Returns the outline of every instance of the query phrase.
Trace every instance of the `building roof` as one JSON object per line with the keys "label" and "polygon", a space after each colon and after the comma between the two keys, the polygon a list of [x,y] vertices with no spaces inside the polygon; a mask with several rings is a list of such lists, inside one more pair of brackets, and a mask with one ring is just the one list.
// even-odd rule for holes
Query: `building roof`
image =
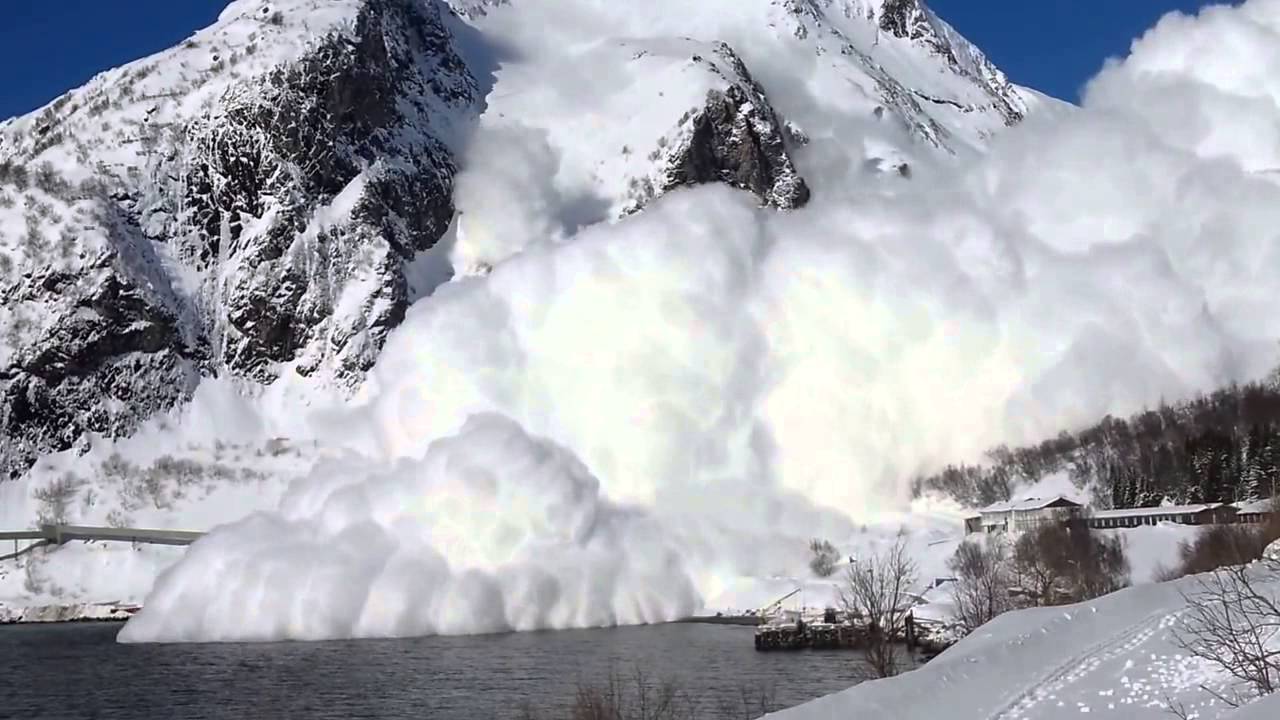
{"label": "building roof", "polygon": [[1000,513],[1012,511],[1026,511],[1042,509],[1058,504],[1069,506],[1080,507],[1080,504],[1070,500],[1063,496],[1059,495],[1049,498],[1028,498],[1012,501],[998,502],[981,509],[979,513]]}
{"label": "building roof", "polygon": [[1098,510],[1093,512],[1092,517],[1106,519],[1128,517],[1141,517],[1188,514],[1194,514],[1209,510],[1226,507],[1232,510],[1237,510],[1234,506],[1218,503],[1201,504],[1174,506],[1163,506],[1106,510]]}
{"label": "building roof", "polygon": [[1241,504],[1237,504],[1240,513],[1267,513],[1272,511],[1272,501],[1269,499],[1263,499]]}

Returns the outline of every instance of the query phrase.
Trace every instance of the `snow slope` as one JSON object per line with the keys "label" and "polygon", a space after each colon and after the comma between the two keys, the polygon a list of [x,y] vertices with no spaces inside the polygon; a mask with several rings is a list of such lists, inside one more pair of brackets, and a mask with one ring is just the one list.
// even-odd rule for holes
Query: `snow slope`
{"label": "snow slope", "polygon": [[[969,720],[1057,719],[1101,716],[1139,720],[1169,717],[1169,702],[1178,703],[1201,720],[1274,717],[1278,696],[1272,696],[1236,711],[1215,698],[1210,691],[1230,696],[1233,686],[1223,671],[1181,651],[1173,642],[1186,608],[1181,592],[1196,593],[1195,577],[1168,583],[1139,586],[1079,605],[1018,611],[1000,616],[919,669],[892,679],[870,682],[767,717],[783,720],[822,720],[839,717],[891,717],[897,720],[930,720],[941,717]],[[1258,568],[1259,577],[1270,577],[1267,587],[1280,592],[1280,578]]]}

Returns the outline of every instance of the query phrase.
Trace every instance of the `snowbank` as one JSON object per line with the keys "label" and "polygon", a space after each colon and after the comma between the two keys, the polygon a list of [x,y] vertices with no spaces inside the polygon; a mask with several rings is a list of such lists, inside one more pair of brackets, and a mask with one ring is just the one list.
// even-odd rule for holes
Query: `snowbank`
{"label": "snowbank", "polygon": [[[1276,709],[1275,696],[1235,713],[1201,686],[1220,693],[1230,685],[1222,672],[1177,648],[1172,639],[1186,606],[1179,591],[1194,592],[1194,577],[1175,582],[1135,587],[1080,605],[1019,611],[1002,615],[919,669],[891,679],[866,683],[768,717],[780,720],[825,720],[838,717],[884,717],[899,720],[933,720],[942,717],[958,720],[1079,718],[1083,714],[1138,720],[1168,718],[1168,701],[1180,703],[1202,720],[1275,717],[1261,708]],[[1272,575],[1272,587],[1280,592],[1280,580]]]}

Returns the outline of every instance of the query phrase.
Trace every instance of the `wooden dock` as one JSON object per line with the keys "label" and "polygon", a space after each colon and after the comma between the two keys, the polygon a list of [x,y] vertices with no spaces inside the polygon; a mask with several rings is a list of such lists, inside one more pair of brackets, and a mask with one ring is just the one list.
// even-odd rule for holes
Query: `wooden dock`
{"label": "wooden dock", "polygon": [[[818,649],[840,649],[861,650],[867,648],[870,629],[868,625],[845,619],[833,622],[829,613],[822,622],[767,623],[757,626],[754,639],[756,651]],[[919,623],[913,619],[908,622],[904,636],[896,639],[909,650],[918,652],[928,659],[945,650],[951,643],[934,632],[935,628],[927,623]]]}
{"label": "wooden dock", "polygon": [[806,623],[798,626],[795,624],[758,626],[755,635],[755,648],[759,651],[812,649],[859,649],[866,646],[866,629],[846,623]]}

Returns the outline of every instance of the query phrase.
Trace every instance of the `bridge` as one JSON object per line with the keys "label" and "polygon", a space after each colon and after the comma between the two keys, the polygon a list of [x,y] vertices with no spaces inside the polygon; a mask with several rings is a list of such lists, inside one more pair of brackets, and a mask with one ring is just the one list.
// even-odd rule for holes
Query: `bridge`
{"label": "bridge", "polygon": [[[205,533],[188,531],[118,527],[103,527],[64,525],[43,525],[38,529],[7,532],[0,531],[0,542],[12,540],[14,544],[14,552],[0,556],[0,561],[14,559],[41,547],[49,545],[59,545],[72,541],[104,541],[186,546],[200,538]],[[18,543],[24,540],[35,541],[20,550]]]}

